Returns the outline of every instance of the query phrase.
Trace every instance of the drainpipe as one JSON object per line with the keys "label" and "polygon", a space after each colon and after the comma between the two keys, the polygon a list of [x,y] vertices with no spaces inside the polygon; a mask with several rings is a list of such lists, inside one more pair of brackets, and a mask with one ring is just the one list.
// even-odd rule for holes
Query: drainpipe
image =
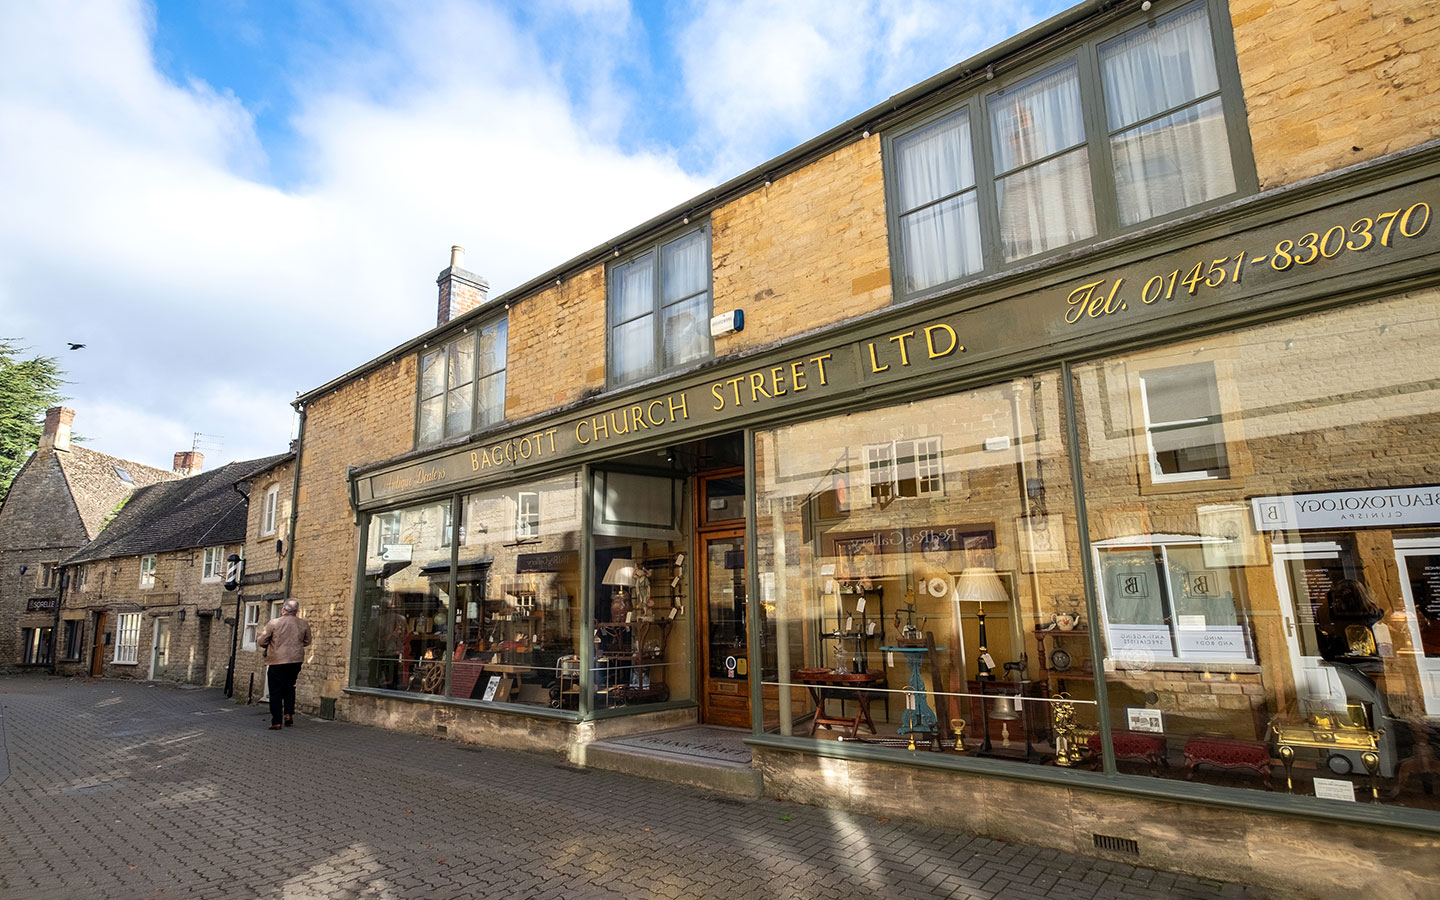
{"label": "drainpipe", "polygon": [[[224,693],[227,698],[233,697],[235,663],[238,646],[238,636],[242,618],[243,590],[241,584],[243,579],[244,567],[243,557],[236,561],[232,553],[231,559],[227,559],[227,568],[233,562],[238,563],[234,576],[236,596],[235,614],[232,623],[232,646],[228,661]],[[248,491],[242,491],[238,483],[230,486],[242,499],[242,504],[246,509],[247,535],[248,539],[248,507],[249,495]],[[227,579],[230,574],[227,570]],[[230,587],[227,581],[226,588]]]}
{"label": "drainpipe", "polygon": [[297,436],[295,446],[295,456],[289,524],[289,550],[286,556],[285,569],[282,590],[287,598],[291,596],[291,583],[296,542],[296,529],[298,518],[298,494],[301,476],[301,462],[305,432],[306,414],[304,406],[297,402],[294,406],[298,415]]}

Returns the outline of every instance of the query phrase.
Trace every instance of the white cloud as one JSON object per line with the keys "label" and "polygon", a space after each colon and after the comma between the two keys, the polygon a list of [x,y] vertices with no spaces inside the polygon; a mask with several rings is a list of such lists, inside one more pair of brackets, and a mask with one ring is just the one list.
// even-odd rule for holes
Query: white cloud
{"label": "white cloud", "polygon": [[706,0],[682,37],[685,90],[716,144],[715,169],[732,175],[763,162],[778,134],[795,145],[838,124],[883,99],[957,63],[1035,23],[1040,17],[1028,4],[997,0],[888,2],[884,0]]}
{"label": "white cloud", "polygon": [[[0,296],[0,331],[44,353],[62,355],[79,432],[101,451],[162,467],[199,432],[226,436],[207,464],[282,452],[290,435],[290,400],[434,324],[434,276],[446,263],[452,242],[468,247],[468,267],[488,276],[498,293],[704,189],[669,157],[624,154],[601,138],[544,60],[548,52],[492,9],[455,2],[437,6],[383,6],[374,11],[390,43],[333,59],[301,92],[297,126],[312,167],[302,186],[285,191],[255,179],[266,168],[250,115],[236,100],[204,84],[171,84],[155,70],[146,7],[118,2],[8,4],[0,37]],[[88,343],[84,351],[64,351],[68,340]],[[597,84],[595,96],[621,93]]]}

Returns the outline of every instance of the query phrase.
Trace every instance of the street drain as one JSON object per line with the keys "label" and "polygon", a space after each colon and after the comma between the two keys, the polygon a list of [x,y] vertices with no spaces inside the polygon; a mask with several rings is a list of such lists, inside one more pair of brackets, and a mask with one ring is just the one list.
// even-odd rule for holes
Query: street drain
{"label": "street drain", "polygon": [[1139,855],[1138,842],[1132,839],[1123,838],[1109,835],[1093,834],[1094,845],[1096,849],[1112,852],[1134,855]]}

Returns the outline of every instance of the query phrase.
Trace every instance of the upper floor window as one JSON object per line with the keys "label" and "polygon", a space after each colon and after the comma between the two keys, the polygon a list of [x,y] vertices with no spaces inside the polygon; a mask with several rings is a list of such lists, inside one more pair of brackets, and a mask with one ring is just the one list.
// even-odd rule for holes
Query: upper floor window
{"label": "upper floor window", "polygon": [[711,314],[711,261],[709,228],[703,226],[673,239],[647,248],[610,268],[608,302],[609,342],[609,381],[612,386],[624,385],[679,368],[712,355],[709,321]]}
{"label": "upper floor window", "polygon": [[531,491],[519,491],[516,496],[517,509],[515,534],[517,540],[538,539],[540,535],[540,493]]}
{"label": "upper floor window", "polygon": [[140,572],[139,587],[143,589],[151,588],[155,585],[156,555],[147,555],[141,557],[140,564]]}
{"label": "upper floor window", "polygon": [[202,570],[202,581],[211,582],[221,580],[225,573],[225,556],[223,547],[210,547],[205,549]]}
{"label": "upper floor window", "polygon": [[265,492],[262,510],[261,533],[263,537],[276,533],[277,527],[279,485],[271,485]]}
{"label": "upper floor window", "polygon": [[435,443],[501,422],[504,416],[508,321],[502,318],[423,353],[421,357],[417,441],[422,445]]}
{"label": "upper floor window", "polygon": [[39,586],[43,589],[55,588],[59,586],[59,566],[58,562],[45,562],[41,564],[41,572],[39,580]]}
{"label": "upper floor window", "polygon": [[1152,481],[1159,483],[1228,478],[1229,468],[1215,366],[1210,361],[1149,370],[1140,373],[1141,404],[1148,447]]}
{"label": "upper floor window", "polygon": [[1209,0],[1189,5],[1121,33],[1112,32],[984,94],[978,94],[890,138],[888,200],[892,210],[892,241],[897,261],[897,294],[906,295],[954,283],[987,269],[998,269],[1096,237],[1103,237],[1236,194],[1243,176],[1253,191],[1253,176],[1235,170],[1245,140],[1241,116],[1227,123],[1225,108],[1240,109],[1238,77],[1219,61],[1230,58],[1229,45],[1212,32]]}

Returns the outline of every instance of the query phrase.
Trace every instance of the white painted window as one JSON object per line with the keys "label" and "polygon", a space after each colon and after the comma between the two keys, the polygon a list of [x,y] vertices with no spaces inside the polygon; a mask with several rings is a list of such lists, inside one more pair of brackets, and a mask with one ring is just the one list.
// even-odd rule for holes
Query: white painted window
{"label": "white painted window", "polygon": [[864,474],[867,482],[869,499],[884,504],[896,498],[914,498],[944,495],[941,437],[929,436],[909,440],[901,440],[864,446]]}
{"label": "white painted window", "polygon": [[261,604],[257,600],[245,603],[242,636],[242,650],[257,650],[257,638],[260,625],[259,621]]}
{"label": "white painted window", "polygon": [[281,617],[283,610],[283,601],[272,601],[269,605],[269,619],[272,620]]}
{"label": "white painted window", "polygon": [[275,534],[277,526],[278,498],[279,488],[278,484],[269,487],[265,493],[262,516],[261,531],[262,537]]}
{"label": "white painted window", "polygon": [[202,581],[213,582],[222,580],[225,573],[225,556],[223,547],[210,547],[205,549],[202,572]]}
{"label": "white painted window", "polygon": [[117,624],[116,641],[113,662],[119,664],[136,664],[138,660],[138,651],[141,621],[141,613],[123,613],[118,616]]}
{"label": "white painted window", "polygon": [[540,537],[540,496],[538,492],[520,491],[517,495],[516,539],[531,539]]}
{"label": "white painted window", "polygon": [[149,589],[154,587],[155,583],[156,559],[156,555],[148,555],[142,557],[140,561],[140,572],[139,587],[142,589]]}
{"label": "white painted window", "polygon": [[1229,477],[1229,469],[1215,368],[1209,361],[1146,371],[1140,374],[1141,396],[1152,478],[1156,483],[1210,480]]}

